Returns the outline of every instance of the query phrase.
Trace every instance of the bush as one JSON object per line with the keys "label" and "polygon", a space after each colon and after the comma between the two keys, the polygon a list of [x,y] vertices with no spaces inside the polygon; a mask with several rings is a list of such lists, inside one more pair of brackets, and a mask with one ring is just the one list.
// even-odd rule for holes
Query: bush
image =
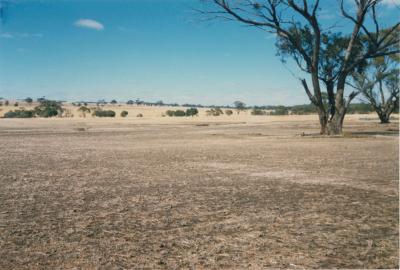
{"label": "bush", "polygon": [[128,111],[125,111],[125,110],[121,112],[120,115],[122,117],[126,117],[128,115]]}
{"label": "bush", "polygon": [[229,116],[233,114],[233,111],[231,110],[225,110],[225,114]]}
{"label": "bush", "polygon": [[33,99],[29,97],[28,96],[25,100],[26,103],[31,104],[33,101]]}
{"label": "bush", "polygon": [[85,106],[82,106],[77,110],[82,113],[83,117],[86,117],[86,113],[90,113],[91,111],[90,109]]}
{"label": "bush", "polygon": [[263,110],[259,108],[253,108],[253,110],[251,112],[252,115],[266,115],[266,111]]}
{"label": "bush", "polygon": [[9,101],[7,99],[4,104],[6,106],[10,105],[9,104]]}
{"label": "bush", "polygon": [[181,110],[175,110],[173,115],[177,117],[181,117],[186,116],[186,115],[185,111]]}
{"label": "bush", "polygon": [[17,103],[16,101],[14,104],[15,107],[18,107],[19,105],[18,101]]}
{"label": "bush", "polygon": [[34,111],[37,116],[42,117],[48,118],[49,117],[57,116],[57,115],[61,116],[64,110],[62,107],[60,102],[49,100],[42,100],[39,105],[35,107]]}
{"label": "bush", "polygon": [[136,116],[139,117],[143,117],[143,114],[140,113]]}
{"label": "bush", "polygon": [[199,112],[197,108],[189,108],[191,109],[187,109],[186,112],[186,116],[193,116],[198,115]]}
{"label": "bush", "polygon": [[174,111],[172,110],[167,110],[166,112],[166,116],[167,115],[170,117],[174,116]]}
{"label": "bush", "polygon": [[273,112],[271,112],[271,115],[288,115],[289,111],[287,110],[289,109],[284,106],[277,106]]}
{"label": "bush", "polygon": [[133,100],[129,100],[128,102],[127,100],[127,105],[133,105],[134,103],[134,101]]}
{"label": "bush", "polygon": [[117,102],[114,98],[113,101],[112,99],[110,103],[113,104],[117,104]]}
{"label": "bush", "polygon": [[94,116],[101,117],[115,117],[116,113],[114,111],[110,110],[100,110],[102,109],[94,111]]}
{"label": "bush", "polygon": [[33,110],[16,110],[14,111],[10,111],[5,113],[3,117],[6,118],[30,118],[34,117],[35,114]]}
{"label": "bush", "polygon": [[209,116],[218,116],[224,113],[223,112],[220,108],[216,107],[218,108],[213,108],[209,110],[206,111],[206,114]]}

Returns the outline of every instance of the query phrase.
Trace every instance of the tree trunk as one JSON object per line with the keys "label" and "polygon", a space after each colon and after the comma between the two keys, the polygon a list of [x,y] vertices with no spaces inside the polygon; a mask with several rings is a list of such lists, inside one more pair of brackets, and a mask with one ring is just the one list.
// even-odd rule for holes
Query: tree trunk
{"label": "tree trunk", "polygon": [[328,120],[328,116],[324,110],[318,109],[319,120],[320,124],[320,134],[322,135],[326,135],[328,134],[327,129]]}
{"label": "tree trunk", "polygon": [[385,124],[390,123],[390,115],[389,115],[385,113],[378,113],[379,118],[381,122],[381,124]]}
{"label": "tree trunk", "polygon": [[339,113],[339,111],[336,111],[336,112],[333,117],[332,117],[328,123],[327,128],[327,134],[330,135],[342,135],[342,130],[344,119],[345,113],[342,109]]}

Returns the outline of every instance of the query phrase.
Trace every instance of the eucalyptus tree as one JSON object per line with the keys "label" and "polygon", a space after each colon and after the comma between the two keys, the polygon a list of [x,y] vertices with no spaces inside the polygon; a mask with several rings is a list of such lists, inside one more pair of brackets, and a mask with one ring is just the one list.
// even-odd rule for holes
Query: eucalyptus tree
{"label": "eucalyptus tree", "polygon": [[[333,33],[321,27],[320,16],[320,0],[311,1],[307,0],[298,1],[292,0],[202,0],[212,5],[211,10],[206,10],[202,13],[240,22],[246,25],[261,29],[276,35],[278,47],[283,45],[287,47],[283,53],[295,60],[298,66],[309,74],[309,78],[300,78],[301,83],[309,99],[317,108],[321,130],[321,134],[341,134],[345,115],[352,99],[357,95],[358,91],[353,91],[345,97],[345,89],[348,78],[354,71],[358,67],[367,60],[382,56],[399,53],[398,48],[393,48],[399,41],[397,36],[392,34],[399,26],[399,22],[385,28],[385,34],[381,33],[381,25],[378,20],[377,9],[381,0],[353,0],[354,9],[346,9],[345,4],[349,0],[340,0],[336,3],[332,1],[331,5],[338,4],[343,20],[351,23],[351,31],[349,35],[341,38],[340,33]],[[324,106],[321,81],[326,85],[329,101],[329,106]],[[366,23],[367,15],[372,18],[370,23]]]}
{"label": "eucalyptus tree", "polygon": [[382,56],[368,61],[367,66],[360,71],[352,73],[353,82],[349,83],[350,85],[359,90],[378,115],[381,123],[389,123],[391,114],[399,108],[399,70],[398,66],[399,60],[397,57]]}

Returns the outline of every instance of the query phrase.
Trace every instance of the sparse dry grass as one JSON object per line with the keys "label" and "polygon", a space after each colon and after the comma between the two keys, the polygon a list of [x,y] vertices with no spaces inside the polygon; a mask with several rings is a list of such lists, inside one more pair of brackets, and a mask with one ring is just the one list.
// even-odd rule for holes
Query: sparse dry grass
{"label": "sparse dry grass", "polygon": [[77,267],[87,269],[149,268],[154,269],[194,268],[198,269],[243,268],[398,268],[399,212],[398,124],[380,125],[372,121],[358,121],[358,116],[349,117],[346,123],[346,137],[332,138],[319,136],[315,116],[289,117],[242,117],[233,118],[153,119],[50,119],[0,120],[0,269],[63,269]]}

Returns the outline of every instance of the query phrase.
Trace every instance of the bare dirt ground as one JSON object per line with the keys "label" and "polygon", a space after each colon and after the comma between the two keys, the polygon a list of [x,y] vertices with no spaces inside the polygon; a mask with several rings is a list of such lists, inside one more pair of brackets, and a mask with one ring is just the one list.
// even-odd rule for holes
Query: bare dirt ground
{"label": "bare dirt ground", "polygon": [[398,268],[399,236],[399,150],[398,123],[380,125],[375,121],[360,121],[364,116],[349,116],[346,120],[346,136],[335,138],[314,136],[318,131],[316,116],[288,117],[255,117],[172,119],[30,119],[22,120],[0,119],[0,269],[114,269],[129,268],[144,269],[299,268]]}

